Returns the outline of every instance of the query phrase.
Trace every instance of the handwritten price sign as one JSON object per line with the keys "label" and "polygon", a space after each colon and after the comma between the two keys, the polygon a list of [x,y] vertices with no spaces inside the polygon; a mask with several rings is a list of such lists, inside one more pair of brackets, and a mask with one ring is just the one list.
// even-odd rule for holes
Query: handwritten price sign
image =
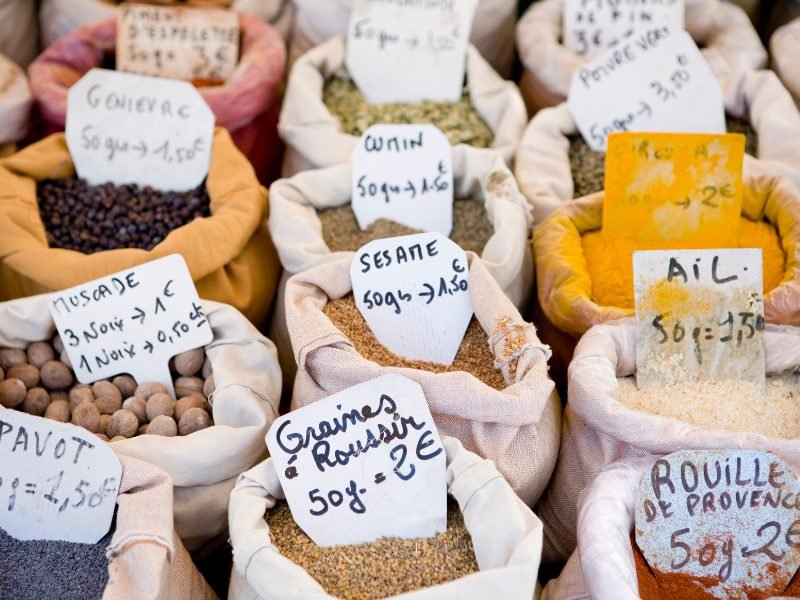
{"label": "handwritten price sign", "polygon": [[214,115],[195,87],[185,82],[93,68],[69,89],[65,132],[67,144],[79,176],[94,185],[105,183],[148,185],[164,191],[184,191],[198,186],[208,174],[213,140]]}
{"label": "handwritten price sign", "polygon": [[94,544],[108,532],[114,512],[122,471],[119,460],[109,446],[83,428],[33,416],[15,410],[0,410],[0,527],[18,540],[57,540]]}
{"label": "handwritten price sign", "polygon": [[132,375],[137,382],[158,382],[166,386],[173,397],[174,389],[168,366],[169,359],[178,353],[204,346],[214,339],[183,256],[175,254],[53,294],[50,304],[50,310],[78,380],[85,384],[124,373]]}
{"label": "handwritten price sign", "polygon": [[760,249],[641,251],[633,254],[635,307],[636,311],[636,375],[639,388],[662,381],[742,380],[755,382],[763,388],[765,384],[765,372],[762,258]]}
{"label": "handwritten price sign", "polygon": [[295,521],[320,546],[371,542],[384,537],[431,537],[446,529],[446,504],[445,453],[421,387],[418,383],[398,375],[389,374],[350,388],[279,418],[272,425],[267,435],[267,445]]}
{"label": "handwritten price sign", "polygon": [[800,564],[800,484],[788,464],[770,452],[744,450],[718,451],[683,450],[657,460],[641,481],[638,492],[635,515],[636,541],[652,568],[661,573],[686,575],[686,587],[696,586],[717,599],[781,596]]}

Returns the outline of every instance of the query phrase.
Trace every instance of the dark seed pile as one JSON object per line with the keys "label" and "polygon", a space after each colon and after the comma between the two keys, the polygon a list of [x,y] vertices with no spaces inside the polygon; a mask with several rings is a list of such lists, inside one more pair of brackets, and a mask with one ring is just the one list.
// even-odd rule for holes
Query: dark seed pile
{"label": "dark seed pile", "polygon": [[93,186],[78,177],[59,180],[44,180],[38,183],[37,193],[40,215],[45,227],[50,247],[73,250],[89,254],[101,251],[123,248],[135,248],[150,250],[162,241],[173,230],[189,223],[196,218],[210,217],[210,201],[204,184],[188,192],[161,192],[149,187],[142,187],[132,184],[117,186],[110,183]]}

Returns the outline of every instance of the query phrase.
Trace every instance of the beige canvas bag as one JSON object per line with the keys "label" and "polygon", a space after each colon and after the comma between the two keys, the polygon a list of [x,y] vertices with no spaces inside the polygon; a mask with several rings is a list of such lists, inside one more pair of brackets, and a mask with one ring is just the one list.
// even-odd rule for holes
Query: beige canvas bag
{"label": "beige canvas bag", "polygon": [[31,109],[33,102],[33,95],[31,91],[24,71],[6,56],[0,53],[0,158],[5,154],[2,149],[7,146],[13,152],[13,145],[24,137],[28,130]]}
{"label": "beige canvas bag", "polygon": [[[562,442],[557,466],[551,481],[537,508],[537,513],[545,525],[545,542],[543,560],[547,562],[565,561],[576,547],[577,509],[578,495],[605,466],[620,459],[655,454],[666,454],[683,449],[708,449],[731,448],[771,450],[792,464],[800,464],[800,440],[773,438],[754,433],[742,433],[691,425],[676,419],[630,410],[617,401],[617,377],[634,375],[635,369],[635,327],[631,319],[612,325],[598,325],[589,330],[580,340],[569,368],[569,397],[562,426]],[[765,332],[766,370],[768,376],[800,370],[800,328],[768,325]]]}
{"label": "beige canvas bag", "polygon": [[[531,115],[543,108],[559,104],[567,98],[572,77],[575,71],[585,64],[586,60],[562,44],[563,0],[539,0],[531,5],[516,25],[516,42],[523,70],[520,82],[522,93]],[[685,28],[700,47],[713,50],[734,72],[740,69],[763,69],[767,63],[767,52],[749,18],[743,9],[731,3],[720,0],[685,0]]]}
{"label": "beige canvas bag", "polygon": [[[286,286],[286,308],[288,328],[298,369],[291,408],[299,408],[345,389],[387,373],[403,375],[421,384],[436,424],[442,434],[457,437],[467,449],[493,461],[514,490],[526,504],[531,505],[539,498],[550,476],[556,458],[561,405],[547,372],[548,348],[540,343],[533,325],[525,322],[478,257],[468,251],[470,297],[476,318],[489,337],[489,347],[495,357],[495,367],[501,369],[508,387],[501,391],[492,388],[466,372],[434,373],[417,369],[384,367],[362,357],[321,310],[329,300],[340,298],[351,292],[350,259],[345,259],[323,265],[292,277]],[[509,368],[516,360],[516,369]]]}
{"label": "beige canvas bag", "polygon": [[[230,306],[203,300],[204,310],[215,337],[205,349],[213,368],[215,390],[210,399],[215,425],[187,436],[166,437],[144,435],[111,444],[115,452],[149,462],[166,471],[174,483],[175,528],[189,550],[194,552],[208,546],[211,541],[225,533],[227,525],[227,498],[237,476],[262,459],[266,451],[264,437],[269,426],[277,416],[281,389],[281,377],[274,345],[264,337],[237,311]],[[48,307],[49,294],[0,303],[0,347],[25,347],[29,342],[50,339],[55,329]]]}
{"label": "beige canvas bag", "polygon": [[[296,61],[289,76],[278,128],[287,147],[283,165],[283,176],[290,176],[303,170],[330,166],[348,161],[358,141],[357,137],[341,132],[339,123],[322,102],[324,82],[331,77],[349,78],[345,64],[345,37],[337,36],[310,50]],[[493,148],[500,152],[510,166],[527,121],[524,103],[514,82],[503,80],[471,45],[467,52],[466,71],[467,87],[472,104],[494,134]]]}
{"label": "beige canvas bag", "polygon": [[[454,581],[396,596],[416,600],[430,599],[477,600],[493,596],[509,599],[530,600],[537,597],[537,578],[541,551],[542,525],[534,513],[516,496],[492,463],[464,449],[457,439],[442,437],[447,459],[447,490],[457,501],[473,543],[479,571]],[[230,498],[230,528],[234,559],[229,594],[231,600],[282,599],[332,599],[317,581],[298,565],[283,557],[271,542],[269,528],[263,515],[285,496],[271,458],[240,476]]]}
{"label": "beige canvas bag", "polygon": [[796,103],[800,106],[800,18],[797,18],[775,31],[770,40],[770,48],[773,68],[792,95]]}

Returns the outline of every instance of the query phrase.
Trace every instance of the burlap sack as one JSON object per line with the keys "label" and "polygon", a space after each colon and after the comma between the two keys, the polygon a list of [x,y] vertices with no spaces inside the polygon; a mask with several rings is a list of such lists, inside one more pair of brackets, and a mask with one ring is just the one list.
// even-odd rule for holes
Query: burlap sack
{"label": "burlap sack", "polygon": [[[303,172],[290,178],[277,181],[270,188],[270,209],[269,228],[284,269],[281,278],[269,336],[277,345],[282,368],[287,377],[285,383],[291,385],[296,368],[286,325],[284,301],[286,280],[292,275],[326,263],[354,257],[354,252],[331,252],[324,242],[317,210],[342,206],[350,202],[352,168],[349,163],[322,169]],[[502,157],[494,151],[455,146],[453,153],[454,198],[469,198],[484,203],[494,232],[481,255],[482,262],[518,308],[523,309],[528,303],[533,279],[533,260],[529,243],[530,211]]]}
{"label": "burlap sack", "polygon": [[210,600],[218,598],[196,568],[173,526],[173,513],[172,482],[168,474],[151,464],[123,455],[119,455],[123,470],[117,502],[116,528],[107,552],[109,560],[109,579],[103,595],[104,600]]}
{"label": "burlap sack", "polygon": [[[229,131],[237,147],[247,156],[261,181],[268,183],[278,176],[281,148],[277,133],[278,96],[284,73],[286,53],[284,41],[276,30],[252,14],[240,13],[241,38],[239,62],[227,80],[219,85],[202,86],[197,89],[215,115],[216,125]],[[43,122],[44,133],[63,131],[66,119],[68,89],[92,68],[103,66],[105,58],[114,54],[116,41],[116,18],[110,18],[77,29],[52,44],[29,67],[30,84],[36,99],[38,112]]]}
{"label": "burlap sack", "polygon": [[[303,170],[330,166],[348,161],[359,138],[341,132],[339,121],[331,114],[322,101],[324,82],[331,77],[349,78],[345,63],[346,39],[340,36],[331,39],[307,52],[294,65],[289,76],[278,128],[281,136],[287,146],[283,165],[283,176],[290,176]],[[472,104],[494,134],[493,148],[501,152],[506,163],[511,165],[517,146],[527,122],[526,112],[519,92],[514,82],[503,80],[471,45],[467,50],[466,73],[466,85]]]}
{"label": "burlap sack", "polygon": [[[227,499],[236,477],[261,459],[266,451],[264,435],[278,413],[281,384],[281,377],[274,345],[264,337],[239,313],[229,306],[204,300],[203,307],[215,338],[205,349],[213,369],[215,390],[210,400],[215,425],[187,436],[165,437],[146,435],[112,443],[115,452],[152,463],[168,473],[175,485],[175,528],[188,548],[194,552],[226,530]],[[55,329],[48,307],[49,294],[0,303],[0,347],[24,347],[30,342],[50,339]]]}
{"label": "burlap sack", "polygon": [[[545,525],[544,562],[565,561],[576,547],[576,502],[579,494],[602,468],[619,459],[655,454],[666,454],[683,449],[712,449],[727,448],[760,449],[773,451],[792,464],[800,464],[800,440],[773,438],[754,433],[741,433],[692,425],[672,418],[653,415],[629,409],[617,401],[617,377],[634,375],[635,369],[635,326],[630,319],[614,325],[598,325],[589,330],[580,340],[569,368],[569,386],[568,401],[562,425],[562,442],[557,466],[552,479],[537,508],[537,513]],[[774,375],[800,370],[800,328],[768,325],[765,334],[767,375]]]}
{"label": "burlap sack", "polygon": [[12,144],[22,139],[27,133],[33,97],[24,71],[17,65],[4,55],[0,54],[0,146]]}
{"label": "burlap sack", "polygon": [[[491,64],[494,69],[504,77],[510,78],[514,59],[514,24],[516,20],[517,1],[513,0],[478,0],[469,40],[478,50],[483,58]],[[305,52],[335,36],[346,35],[350,14],[352,0],[327,0],[323,2],[316,0],[294,0],[295,10],[289,55],[290,64],[294,63]]]}
{"label": "burlap sack", "polygon": [[[579,199],[563,203],[534,231],[534,254],[537,272],[538,300],[547,319],[561,330],[577,338],[593,325],[633,315],[633,308],[601,306],[591,300],[591,282],[580,237],[587,232],[600,229],[602,224],[603,191]],[[752,220],[766,220],[777,229],[786,258],[784,281],[763,298],[767,322],[800,325],[800,252],[800,191],[786,178],[776,174],[773,168],[764,166],[754,159],[746,162],[743,190],[742,215]]]}
{"label": "burlap sack", "polygon": [[[117,6],[113,0],[41,0],[39,12],[39,23],[42,45],[46,48],[59,38],[82,26],[96,23],[114,16]],[[290,0],[233,0],[222,4],[229,4],[233,10],[253,13],[266,22],[270,23],[280,32],[285,41],[290,33],[293,9]],[[188,1],[187,5],[207,5],[207,3]]]}
{"label": "burlap sack", "polygon": [[[490,460],[485,460],[464,449],[458,439],[442,437],[447,459],[447,491],[457,501],[473,543],[479,571],[451,582],[403,594],[401,598],[428,599],[476,600],[494,596],[506,599],[538,599],[537,576],[541,552],[542,526],[538,518],[514,493]],[[269,528],[264,517],[265,513],[285,497],[271,458],[240,476],[230,499],[230,528],[234,559],[229,595],[232,600],[307,598],[332,598],[315,579],[298,565],[283,557],[271,542]]]}
{"label": "burlap sack", "polygon": [[266,192],[259,184],[249,163],[233,144],[227,130],[216,128],[211,162],[206,184],[211,201],[211,217],[196,220],[171,232],[163,241],[150,251],[138,249],[120,249],[88,255],[69,250],[49,249],[36,198],[36,182],[43,179],[72,177],[75,173],[63,134],[56,134],[26,148],[10,158],[0,160],[0,252],[0,301],[62,289],[178,252],[185,258],[200,296],[232,305],[259,326],[268,313],[278,279],[279,263],[266,226],[267,209]]}
{"label": "burlap sack", "polygon": [[800,19],[799,17],[775,31],[770,40],[770,48],[773,68],[792,95],[796,103],[800,106]]}
{"label": "burlap sack", "polygon": [[[720,76],[726,113],[734,117],[746,119],[758,134],[758,159],[767,167],[790,178],[796,185],[800,185],[800,148],[796,142],[800,135],[800,115],[789,94],[772,71],[746,71]],[[533,207],[535,223],[539,224],[555,209],[564,202],[573,198],[574,191],[570,161],[568,136],[579,134],[578,130],[565,102],[558,106],[541,110],[527,126],[517,152],[514,171],[521,190]]]}
{"label": "burlap sack", "polygon": [[[321,311],[328,301],[343,297],[352,291],[349,271],[351,260],[347,258],[319,266],[290,278],[286,290],[286,308],[288,328],[298,370],[292,400],[292,409],[304,406],[355,385],[387,373],[401,374],[421,384],[436,424],[442,434],[458,438],[467,449],[495,462],[499,470],[524,502],[531,505],[539,498],[549,478],[556,459],[561,405],[547,372],[549,349],[540,343],[533,325],[526,323],[478,257],[469,251],[469,292],[476,318],[489,337],[489,347],[495,357],[495,367],[503,370],[507,387],[501,391],[495,390],[467,372],[433,373],[417,369],[382,367],[358,354],[352,344]],[[511,375],[508,367],[515,361],[516,368]]]}
{"label": "burlap sack", "polygon": [[[563,45],[561,39],[562,34],[563,0],[539,0],[531,5],[516,25],[516,39],[518,52],[524,69],[519,83],[531,116],[543,108],[559,104],[567,98],[573,73],[587,61]],[[685,0],[685,28],[700,47],[712,49],[734,71],[741,69],[761,69],[767,65],[767,53],[746,13],[739,6],[720,0]]]}
{"label": "burlap sack", "polygon": [[0,0],[0,53],[9,57],[22,68],[26,68],[39,52],[39,40],[36,16],[37,3],[30,0]]}

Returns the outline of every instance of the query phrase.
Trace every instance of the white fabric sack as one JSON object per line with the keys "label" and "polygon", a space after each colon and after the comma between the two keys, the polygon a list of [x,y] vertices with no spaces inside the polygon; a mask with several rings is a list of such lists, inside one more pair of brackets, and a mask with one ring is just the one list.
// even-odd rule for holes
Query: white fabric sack
{"label": "white fabric sack", "polygon": [[[290,176],[303,170],[330,166],[348,161],[359,139],[341,131],[339,121],[322,102],[324,82],[332,76],[349,79],[345,63],[346,39],[340,36],[331,39],[307,52],[293,66],[289,76],[278,127],[281,136],[287,146],[283,166],[283,176]],[[528,120],[523,101],[515,84],[500,77],[480,55],[473,45],[468,47],[466,65],[466,86],[473,106],[494,134],[493,148],[500,152],[507,164],[511,165],[517,146]]]}
{"label": "white fabric sack", "polygon": [[39,52],[39,41],[37,17],[37,2],[30,0],[0,0],[0,53],[7,56],[24,69],[32,62]]}
{"label": "white fabric sack", "polygon": [[25,72],[16,64],[0,53],[0,145],[16,143],[26,135],[28,129],[31,109],[33,102],[33,95],[30,89]]}
{"label": "white fabric sack", "polygon": [[[748,120],[758,135],[758,161],[746,156],[745,175],[749,172],[756,161],[764,169],[787,177],[796,185],[800,186],[800,145],[796,144],[800,136],[800,114],[790,95],[772,71],[741,71],[721,77],[725,110],[728,115]],[[573,198],[573,185],[569,154],[569,141],[567,136],[579,133],[566,103],[542,110],[529,123],[520,142],[515,162],[515,175],[521,190],[533,207],[535,224],[541,223],[558,205]]]}
{"label": "white fabric sack", "polygon": [[[683,449],[709,449],[730,448],[771,450],[792,464],[800,464],[800,439],[771,438],[757,433],[743,433],[692,425],[675,419],[631,410],[616,400],[618,386],[617,377],[634,375],[635,369],[635,326],[631,318],[612,324],[594,326],[579,340],[568,374],[568,401],[562,424],[562,442],[556,469],[548,487],[539,504],[537,513],[545,524],[544,562],[565,561],[576,547],[576,502],[578,495],[604,466],[621,459],[652,454],[666,454]],[[765,330],[766,372],[771,375],[797,371],[800,367],[800,327],[767,325]]]}
{"label": "white fabric sack", "polygon": [[[516,25],[517,47],[524,70],[520,82],[523,96],[531,114],[542,108],[558,104],[567,99],[573,73],[587,61],[561,43],[563,0],[539,0],[531,5]],[[722,0],[685,0],[685,28],[701,48],[713,49],[730,69],[763,69],[767,63],[767,53],[745,11],[738,6]]]}
{"label": "white fabric sack", "polygon": [[[187,436],[165,437],[143,434],[124,441],[114,442],[111,446],[115,452],[149,462],[166,471],[172,478],[175,488],[175,528],[190,551],[200,550],[211,540],[225,533],[227,524],[227,498],[237,476],[263,458],[266,451],[264,435],[278,413],[281,384],[281,377],[274,345],[257,331],[241,313],[227,305],[204,300],[202,304],[215,338],[205,349],[212,366],[216,389],[209,400],[215,425]],[[0,303],[0,347],[24,347],[30,342],[48,339],[56,332],[48,307],[49,294]]]}
{"label": "white fabric sack", "polygon": [[[115,16],[117,4],[106,0],[42,0],[38,18],[41,31],[42,47],[47,48],[57,39],[79,27],[99,22]],[[234,0],[229,8],[233,10],[250,12],[277,28],[284,40],[287,39],[291,28],[292,8],[289,0]]]}
{"label": "white fabric sack", "polygon": [[[470,41],[487,61],[504,77],[510,77],[514,59],[514,27],[516,19],[517,0],[478,0],[470,36]],[[346,36],[350,15],[352,0],[294,0],[295,11],[289,55],[290,65],[308,50],[335,36]]]}
{"label": "white fabric sack", "polygon": [[770,48],[773,68],[792,95],[796,103],[800,106],[800,18],[797,18],[775,31],[770,40]]}
{"label": "white fabric sack", "polygon": [[[536,589],[542,542],[542,524],[536,516],[514,493],[492,463],[464,449],[457,439],[442,437],[447,459],[447,491],[457,501],[473,543],[479,571],[454,581],[407,593],[397,597],[419,600],[427,599],[478,600],[492,597],[529,600],[539,596]],[[264,513],[285,497],[272,459],[268,459],[240,476],[230,498],[229,520],[234,562],[229,591],[231,600],[332,598],[315,579],[298,565],[283,557],[271,542]]]}

